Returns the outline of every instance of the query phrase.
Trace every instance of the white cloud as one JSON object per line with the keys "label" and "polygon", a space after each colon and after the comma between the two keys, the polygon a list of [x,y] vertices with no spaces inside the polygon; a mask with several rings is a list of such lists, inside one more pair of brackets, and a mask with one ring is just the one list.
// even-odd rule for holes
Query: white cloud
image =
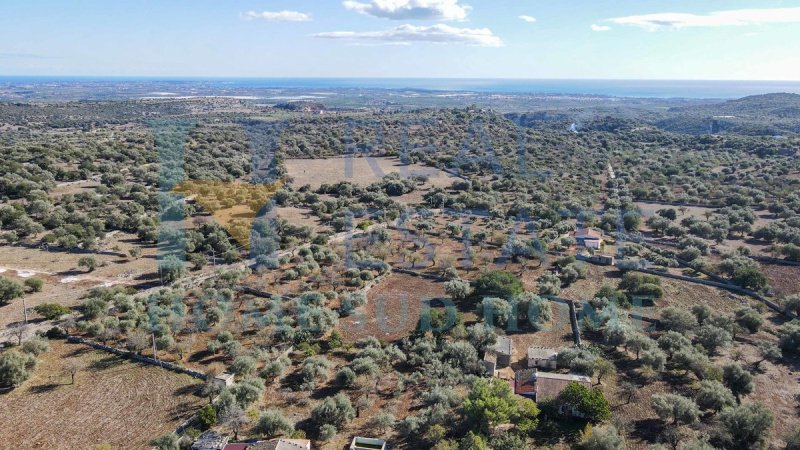
{"label": "white cloud", "polygon": [[29,53],[4,53],[0,52],[0,59],[44,59],[48,57],[42,55]]}
{"label": "white cloud", "polygon": [[594,31],[599,32],[603,32],[610,31],[612,27],[602,25],[592,24],[591,26],[591,30]]}
{"label": "white cloud", "polygon": [[347,9],[376,17],[397,20],[465,20],[471,7],[466,5],[460,5],[458,0],[371,0],[367,3],[351,0],[345,0],[342,5]]}
{"label": "white cloud", "polygon": [[692,27],[706,27],[739,26],[758,24],[781,23],[800,23],[800,7],[792,8],[743,9],[712,12],[704,15],[684,13],[662,13],[612,18],[608,21],[621,25],[636,26],[651,31],[668,28],[678,29]]}
{"label": "white cloud", "polygon": [[258,20],[271,21],[294,22],[299,22],[310,21],[312,20],[310,15],[302,12],[284,10],[284,11],[275,12],[265,11],[261,12],[251,11],[242,14],[242,18],[245,20]]}
{"label": "white cloud", "polygon": [[535,17],[527,15],[521,15],[517,17],[526,22],[531,23],[536,22],[537,19]]}
{"label": "white cloud", "polygon": [[418,26],[407,24],[386,30],[362,32],[347,31],[325,32],[312,35],[318,38],[334,39],[367,42],[371,41],[395,44],[406,44],[416,42],[443,43],[457,43],[488,47],[498,47],[503,46],[502,40],[489,29],[485,28],[476,29],[452,27],[444,24],[439,24],[431,26]]}

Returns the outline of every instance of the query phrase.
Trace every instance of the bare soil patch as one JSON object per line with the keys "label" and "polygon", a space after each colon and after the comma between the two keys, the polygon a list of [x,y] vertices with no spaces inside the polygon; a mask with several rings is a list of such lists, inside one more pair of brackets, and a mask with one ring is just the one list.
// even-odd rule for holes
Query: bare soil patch
{"label": "bare soil patch", "polygon": [[319,218],[313,215],[309,209],[301,207],[286,206],[286,207],[277,207],[277,216],[286,220],[291,224],[295,226],[310,226],[315,233],[325,232],[331,232],[332,228],[319,222]]}

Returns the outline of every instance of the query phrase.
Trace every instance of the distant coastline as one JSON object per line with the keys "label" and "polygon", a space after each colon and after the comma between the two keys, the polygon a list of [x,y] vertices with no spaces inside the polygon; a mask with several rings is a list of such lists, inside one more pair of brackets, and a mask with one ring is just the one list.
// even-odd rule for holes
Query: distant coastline
{"label": "distant coastline", "polygon": [[601,80],[579,79],[455,79],[433,78],[214,78],[192,77],[114,77],[44,76],[0,76],[0,86],[14,86],[61,83],[72,84],[146,83],[171,84],[185,88],[195,85],[208,89],[216,87],[227,90],[239,88],[246,89],[371,89],[493,93],[501,94],[596,95],[620,97],[656,98],[678,98],[699,99],[704,98],[725,99],[779,92],[800,94],[800,81],[741,81],[685,80]]}

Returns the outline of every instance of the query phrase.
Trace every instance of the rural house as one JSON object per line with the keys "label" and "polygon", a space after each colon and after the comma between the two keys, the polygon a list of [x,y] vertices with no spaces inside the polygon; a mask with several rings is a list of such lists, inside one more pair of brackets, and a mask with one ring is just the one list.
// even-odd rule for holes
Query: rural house
{"label": "rural house", "polygon": [[368,438],[360,437],[354,437],[351,444],[349,448],[351,450],[386,450],[386,443],[384,440]]}
{"label": "rural house", "polygon": [[558,353],[555,349],[540,347],[529,347],[527,354],[527,364],[528,368],[533,368],[556,369],[557,365],[557,357]]}
{"label": "rural house", "polygon": [[616,263],[615,257],[610,255],[594,254],[596,255],[584,254],[580,253],[576,255],[576,260],[586,261],[594,264],[606,266],[614,266]]}
{"label": "rural house", "polygon": [[230,373],[222,373],[214,377],[213,382],[214,387],[221,390],[234,384],[234,374]]}
{"label": "rural house", "polygon": [[537,402],[557,397],[562,390],[571,382],[576,382],[590,388],[593,386],[590,378],[586,376],[573,374],[564,374],[545,372],[539,372],[536,368],[523,370],[516,372],[515,389],[515,393],[532,399]]}
{"label": "rural house", "polygon": [[192,446],[192,450],[223,450],[227,445],[229,438],[213,430],[209,430],[202,433],[195,441]]}
{"label": "rural house", "polygon": [[578,246],[580,246],[592,249],[600,249],[603,244],[602,232],[589,228],[582,228],[575,231],[575,239]]}

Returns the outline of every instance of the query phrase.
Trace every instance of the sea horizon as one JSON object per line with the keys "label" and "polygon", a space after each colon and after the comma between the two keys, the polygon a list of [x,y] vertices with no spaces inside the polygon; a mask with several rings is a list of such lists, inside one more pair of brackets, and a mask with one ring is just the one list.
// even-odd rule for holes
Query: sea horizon
{"label": "sea horizon", "polygon": [[179,85],[201,84],[205,87],[256,89],[359,89],[412,90],[442,92],[473,92],[487,94],[595,95],[599,96],[653,98],[727,99],[772,93],[789,93],[800,94],[800,81],[750,80],[589,79],[558,79],[492,78],[418,78],[396,77],[216,77],[144,76],[94,76],[0,75],[0,84],[11,85],[53,83],[163,83]]}

